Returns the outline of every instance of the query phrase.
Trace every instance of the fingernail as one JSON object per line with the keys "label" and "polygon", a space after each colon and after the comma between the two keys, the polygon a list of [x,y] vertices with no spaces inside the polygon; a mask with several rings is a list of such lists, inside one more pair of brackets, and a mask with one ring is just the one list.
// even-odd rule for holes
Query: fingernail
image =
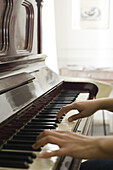
{"label": "fingernail", "polygon": [[71,122],[72,120],[72,118],[69,118],[68,121]]}

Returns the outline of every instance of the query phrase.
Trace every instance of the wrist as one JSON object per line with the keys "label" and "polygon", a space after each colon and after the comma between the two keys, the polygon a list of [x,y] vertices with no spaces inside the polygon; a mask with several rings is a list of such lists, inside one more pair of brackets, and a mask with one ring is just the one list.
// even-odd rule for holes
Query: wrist
{"label": "wrist", "polygon": [[97,159],[108,158],[112,158],[110,157],[109,156],[109,155],[106,150],[107,150],[105,147],[104,143],[103,145],[103,137],[88,137],[86,141],[85,147],[84,147],[86,151],[85,154],[87,155],[84,155],[84,159]]}
{"label": "wrist", "polygon": [[99,149],[103,156],[103,158],[113,159],[113,146],[112,148],[113,141],[113,137],[112,136],[109,136],[105,137],[100,137],[99,144]]}
{"label": "wrist", "polygon": [[100,137],[91,137],[89,144],[89,154],[88,159],[95,159],[102,158],[102,151],[100,145]]}
{"label": "wrist", "polygon": [[82,141],[82,146],[80,143],[80,147],[78,147],[79,152],[77,153],[76,148],[75,146],[75,149],[73,147],[73,149],[75,153],[75,155],[77,154],[77,158],[86,159],[94,159],[103,158],[103,152],[100,146],[100,144],[99,137],[91,137],[88,136],[84,137]]}

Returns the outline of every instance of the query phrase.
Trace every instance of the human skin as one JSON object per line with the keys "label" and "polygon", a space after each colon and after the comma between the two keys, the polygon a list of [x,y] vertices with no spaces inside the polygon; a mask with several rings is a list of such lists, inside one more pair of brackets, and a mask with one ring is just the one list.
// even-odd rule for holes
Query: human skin
{"label": "human skin", "polygon": [[73,110],[77,109],[78,110],[78,114],[76,114],[72,116],[68,119],[69,121],[78,120],[76,119],[87,117],[91,115],[97,111],[98,110],[106,110],[113,111],[113,98],[104,98],[100,99],[90,100],[79,102],[73,102],[73,103],[68,105],[61,108],[57,114],[57,118],[59,118],[65,113],[70,112],[68,111]]}
{"label": "human skin", "polygon": [[[36,149],[47,144],[48,143],[55,144],[59,146],[59,149],[55,151],[50,152],[40,153],[39,156],[41,158],[49,158],[53,156],[60,156],[65,155],[74,157],[80,159],[97,159],[102,158],[109,159],[113,159],[113,137],[111,136],[105,136],[93,137],[81,135],[74,132],[64,131],[50,130],[46,130],[43,132],[37,137],[36,142],[33,146],[34,149]],[[57,114],[56,118],[60,118],[63,114],[68,112],[71,110],[77,109],[79,113],[72,116],[67,120],[71,121],[90,116],[98,110],[102,110],[102,109],[106,110],[113,111],[113,98],[105,98],[103,99],[99,99],[91,100],[80,102],[73,102],[72,104],[62,107]]]}

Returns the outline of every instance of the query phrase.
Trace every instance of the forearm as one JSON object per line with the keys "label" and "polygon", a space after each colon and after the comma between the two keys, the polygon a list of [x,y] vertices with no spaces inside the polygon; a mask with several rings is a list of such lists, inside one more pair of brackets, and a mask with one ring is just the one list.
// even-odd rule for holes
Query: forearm
{"label": "forearm", "polygon": [[[102,158],[109,159],[113,159],[113,137],[112,136],[108,136],[106,137],[99,137],[95,138],[95,142],[94,140],[95,144],[94,143],[95,147],[95,150],[93,151],[94,150],[89,151],[92,153],[91,156],[92,154],[91,158],[92,156],[91,160],[93,157],[93,159],[97,158],[95,159]],[[90,160],[90,157],[89,158]]]}
{"label": "forearm", "polygon": [[94,100],[94,101],[97,106],[97,110],[106,110],[113,111],[113,98],[101,98],[103,99],[98,99]]}

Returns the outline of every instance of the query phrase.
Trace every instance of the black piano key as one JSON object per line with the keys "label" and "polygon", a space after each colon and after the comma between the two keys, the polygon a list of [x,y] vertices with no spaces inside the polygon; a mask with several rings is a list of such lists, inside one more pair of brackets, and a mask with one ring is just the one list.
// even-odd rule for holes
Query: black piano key
{"label": "black piano key", "polygon": [[29,141],[24,139],[25,140],[19,140],[13,139],[11,140],[10,140],[6,143],[9,144],[25,144],[23,145],[27,144],[32,145],[36,140]]}
{"label": "black piano key", "polygon": [[16,134],[18,135],[33,135],[37,136],[41,133],[39,132],[32,132],[26,131],[28,132],[21,132],[21,131]]}
{"label": "black piano key", "polygon": [[79,94],[77,93],[73,93],[75,92],[71,93],[62,93],[58,95],[61,97],[75,97]]}
{"label": "black piano key", "polygon": [[27,140],[31,140],[29,141],[34,140],[36,140],[37,135],[31,135],[33,134],[29,135],[16,135],[12,138],[16,140],[20,139],[23,140],[21,139],[25,140],[23,139]]}
{"label": "black piano key", "polygon": [[75,100],[75,97],[69,97],[65,96],[67,97],[63,96],[58,96],[53,100],[55,101],[59,100],[62,101],[60,100],[65,101],[70,101],[68,100],[72,101]]}
{"label": "black piano key", "polygon": [[56,118],[47,118],[43,117],[45,118],[33,118],[31,122],[56,122]]}
{"label": "black piano key", "polygon": [[54,122],[45,122],[41,121],[39,122],[30,122],[27,124],[28,126],[31,125],[35,126],[44,125],[52,125],[56,127],[57,127],[56,123]]}
{"label": "black piano key", "polygon": [[48,113],[42,114],[41,113],[35,117],[38,118],[44,118],[42,117],[49,118],[55,118],[56,116],[56,114],[46,114]]}
{"label": "black piano key", "polygon": [[[43,115],[40,114],[35,117],[37,118],[55,118],[57,116],[53,114],[49,114],[45,113],[47,114],[41,114]],[[61,116],[60,119],[63,119],[63,116]]]}
{"label": "black piano key", "polygon": [[56,119],[56,123],[60,123],[61,121],[61,119]]}
{"label": "black piano key", "polygon": [[54,104],[48,104],[50,105],[46,106],[46,109],[52,108],[53,109],[60,109],[64,106],[67,105],[62,103],[63,104],[52,103]]}
{"label": "black piano key", "polygon": [[16,155],[0,155],[0,160],[12,160],[19,161],[17,160],[26,162],[30,163],[33,163],[33,159],[31,157],[20,155],[22,156]]}
{"label": "black piano key", "polygon": [[55,118],[47,118],[43,117],[45,118],[33,118],[31,122],[53,122],[60,123],[61,121]]}
{"label": "black piano key", "polygon": [[71,101],[70,100],[64,101],[66,100],[52,100],[54,101],[50,102],[50,104],[57,104],[55,103],[60,104],[65,104],[66,105],[71,103]]}
{"label": "black piano key", "polygon": [[31,128],[27,129],[28,128],[24,129],[26,128],[22,129],[21,128],[20,132],[32,132],[30,133],[34,132],[38,132],[36,133],[40,132],[40,133],[44,131],[46,129],[29,129]]}
{"label": "black piano key", "polygon": [[19,161],[11,160],[0,160],[0,167],[4,167],[15,168],[19,168],[28,169],[29,168],[29,164],[27,162],[21,161],[17,160]]}
{"label": "black piano key", "polygon": [[59,110],[60,109],[51,108],[47,108],[49,109],[45,108],[39,113],[43,114],[43,113],[56,114]]}
{"label": "black piano key", "polygon": [[33,145],[28,145],[24,144],[26,145],[20,144],[5,144],[3,147],[3,149],[16,150],[20,150],[29,151],[41,151],[41,148],[39,148],[36,150],[33,149],[32,146]]}
{"label": "black piano key", "polygon": [[55,126],[53,125],[43,125],[39,124],[41,125],[27,125],[23,128],[26,129],[38,129],[36,130],[41,129],[55,129]]}
{"label": "black piano key", "polygon": [[54,119],[56,115],[59,110],[54,112],[55,111],[49,112],[49,110],[45,110],[41,112],[36,116],[44,114],[48,115],[48,114],[52,116],[54,116]]}
{"label": "black piano key", "polygon": [[23,152],[19,151],[20,152],[15,151],[11,151],[1,150],[0,153],[0,155],[10,155],[8,156],[12,155],[16,156],[15,155],[23,156],[21,155],[26,156],[33,158],[34,159],[37,157],[35,153],[33,152],[27,152],[21,151]]}

